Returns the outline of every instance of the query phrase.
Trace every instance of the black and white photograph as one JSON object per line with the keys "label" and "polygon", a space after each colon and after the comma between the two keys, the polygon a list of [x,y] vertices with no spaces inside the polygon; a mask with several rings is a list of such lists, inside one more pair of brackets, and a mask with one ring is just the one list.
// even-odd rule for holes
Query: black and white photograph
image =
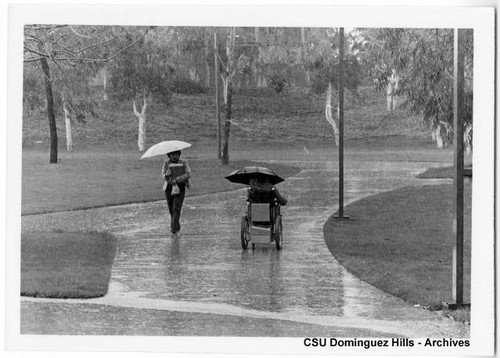
{"label": "black and white photograph", "polygon": [[495,338],[494,156],[495,126],[495,7],[343,6],[322,2],[315,4],[216,3],[203,5],[191,3],[180,5],[100,4],[9,4],[6,145],[6,236],[5,345],[7,351],[116,352],[277,355],[493,355]]}

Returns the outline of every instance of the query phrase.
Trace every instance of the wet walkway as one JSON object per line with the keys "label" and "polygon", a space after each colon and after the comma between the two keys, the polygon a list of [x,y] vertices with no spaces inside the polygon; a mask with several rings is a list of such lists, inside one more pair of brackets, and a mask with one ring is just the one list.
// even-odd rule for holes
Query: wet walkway
{"label": "wet walkway", "polygon": [[[301,172],[279,186],[291,203],[283,209],[284,249],[278,252],[274,245],[257,246],[255,250],[242,250],[240,244],[240,219],[245,209],[245,190],[241,190],[186,198],[181,222],[183,226],[179,237],[171,238],[165,201],[23,217],[23,230],[108,230],[118,238],[118,248],[113,267],[110,291],[105,297],[85,300],[64,300],[21,298],[21,328],[23,334],[122,335],[257,336],[299,336],[372,337],[403,336],[414,337],[469,337],[469,327],[443,317],[439,314],[416,308],[353,277],[332,256],[324,243],[323,224],[337,208],[337,162],[296,161],[289,163],[303,168]],[[432,164],[426,163],[351,162],[346,168],[345,204],[373,194],[409,185],[423,185],[415,176]]]}

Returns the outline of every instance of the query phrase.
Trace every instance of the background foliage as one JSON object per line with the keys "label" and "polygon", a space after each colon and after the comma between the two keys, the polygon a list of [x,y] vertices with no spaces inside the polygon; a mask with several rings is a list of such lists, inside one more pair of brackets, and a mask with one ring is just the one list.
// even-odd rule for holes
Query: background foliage
{"label": "background foliage", "polygon": [[[115,117],[128,116],[121,109],[130,108],[131,99],[146,98],[152,105],[148,107],[148,122],[162,112],[162,124],[174,129],[179,121],[185,125],[194,118],[212,128],[215,116],[213,95],[215,87],[216,72],[225,70],[219,65],[227,61],[225,49],[229,28],[151,27],[40,25],[28,25],[25,29],[24,113],[25,129],[25,143],[45,141],[44,134],[31,132],[43,118],[45,107],[44,78],[38,62],[40,53],[48,58],[55,90],[55,107],[57,116],[62,116],[62,98],[69,100],[77,122],[75,139],[82,147],[96,141],[79,135],[83,132],[93,132],[123,121]],[[247,133],[247,140],[267,135],[254,133],[252,128],[270,128],[267,116],[274,116],[274,124],[279,123],[283,128],[308,125],[311,117],[320,122],[324,109],[324,101],[329,82],[336,88],[338,79],[338,29],[334,28],[237,28],[235,54],[238,69],[235,76],[234,121],[238,125],[237,136]],[[384,102],[383,92],[391,69],[396,69],[401,77],[399,95],[403,104],[395,119],[403,132],[417,128],[414,124],[405,128],[408,118],[419,119],[430,132],[440,125],[444,127],[445,141],[450,141],[453,133],[453,31],[446,29],[381,29],[354,29],[346,33],[345,49],[346,87],[352,98],[346,107],[363,106],[375,116],[366,122],[364,130],[369,133],[374,121],[381,127],[387,114],[371,109],[368,102],[377,101]],[[473,33],[469,32],[466,37],[466,125],[472,124]],[[214,32],[219,37],[214,48]],[[207,141],[215,137],[215,133],[206,136]],[[126,142],[135,140],[132,132]],[[420,128],[414,135],[421,136]],[[215,66],[215,56],[220,59]],[[118,133],[123,128],[113,128]]]}

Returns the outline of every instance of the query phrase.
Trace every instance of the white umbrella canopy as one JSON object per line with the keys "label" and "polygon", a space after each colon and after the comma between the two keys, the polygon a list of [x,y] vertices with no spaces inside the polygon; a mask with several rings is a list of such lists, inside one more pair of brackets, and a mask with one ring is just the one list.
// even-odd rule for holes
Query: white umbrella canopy
{"label": "white umbrella canopy", "polygon": [[172,152],[182,150],[191,147],[191,144],[189,143],[177,140],[171,140],[167,141],[163,141],[152,146],[142,155],[141,159],[162,155],[165,155]]}

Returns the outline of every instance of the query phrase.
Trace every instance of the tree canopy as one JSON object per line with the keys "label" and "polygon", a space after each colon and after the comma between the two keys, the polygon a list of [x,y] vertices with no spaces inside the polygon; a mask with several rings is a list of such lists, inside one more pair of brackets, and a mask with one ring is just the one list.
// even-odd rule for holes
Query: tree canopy
{"label": "tree canopy", "polygon": [[[235,28],[229,53],[227,49],[232,29],[219,27],[159,27],[48,25],[25,25],[24,48],[25,52],[24,99],[28,109],[48,105],[41,95],[48,94],[48,84],[53,92],[53,111],[57,112],[63,100],[75,114],[75,118],[82,122],[103,99],[97,100],[95,79],[104,74],[104,93],[108,74],[110,97],[122,102],[147,97],[158,103],[169,104],[173,93],[200,93],[213,86],[216,73],[226,81],[230,70],[233,89],[267,87],[279,94],[285,93],[287,88],[298,88],[325,97],[337,86],[339,75],[339,30],[335,28],[300,28],[285,27]],[[449,29],[373,28],[369,29],[353,29],[346,32],[344,67],[346,88],[355,92],[359,86],[370,84],[382,91],[386,88],[391,71],[396,70],[400,78],[398,93],[406,110],[422,115],[422,119],[431,131],[441,130],[445,141],[450,143],[453,132],[453,31]],[[466,127],[472,129],[473,67],[473,34],[471,29],[466,36],[465,67],[465,89]],[[218,33],[218,47],[214,49],[214,33]],[[470,139],[473,131],[467,130]],[[219,59],[214,65],[214,57]]]}
{"label": "tree canopy", "polygon": [[[401,78],[398,93],[404,99],[404,107],[415,113],[421,113],[426,124],[432,131],[442,126],[445,143],[451,143],[453,135],[453,72],[454,46],[452,29],[368,29],[364,31],[364,35],[371,47],[371,52],[378,60],[372,71],[372,75],[376,82],[379,89],[384,89],[387,85],[387,80],[392,69],[395,69]],[[473,74],[473,30],[467,30],[465,40],[465,126],[471,128],[472,124]],[[466,140],[470,146],[472,133],[468,131],[470,138]]]}

